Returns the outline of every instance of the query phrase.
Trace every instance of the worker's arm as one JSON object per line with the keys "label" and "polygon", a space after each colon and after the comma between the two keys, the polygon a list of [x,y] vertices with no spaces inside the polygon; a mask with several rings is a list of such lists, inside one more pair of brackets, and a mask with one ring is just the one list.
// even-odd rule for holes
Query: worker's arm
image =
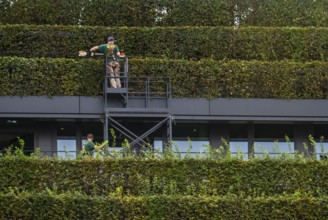
{"label": "worker's arm", "polygon": [[115,54],[116,52],[116,56],[120,57],[124,57],[125,56],[124,53],[121,54],[117,46],[115,46],[114,50],[113,50]]}
{"label": "worker's arm", "polygon": [[122,54],[119,52],[118,52],[115,54],[119,57],[125,57],[125,54],[123,52]]}
{"label": "worker's arm", "polygon": [[99,49],[99,47],[97,46],[95,46],[91,48],[90,51],[91,52],[93,52]]}

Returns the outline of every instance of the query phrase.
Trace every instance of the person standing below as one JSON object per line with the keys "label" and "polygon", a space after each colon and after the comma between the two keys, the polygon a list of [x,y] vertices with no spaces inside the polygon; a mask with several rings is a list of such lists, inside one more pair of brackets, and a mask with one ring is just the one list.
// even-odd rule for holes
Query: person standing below
{"label": "person standing below", "polygon": [[88,134],[87,136],[87,140],[83,147],[84,152],[88,155],[91,156],[92,156],[95,149],[95,143],[93,142],[94,138],[93,134]]}
{"label": "person standing below", "polygon": [[107,75],[109,72],[110,80],[110,84],[112,88],[121,88],[121,84],[119,76],[120,66],[118,61],[118,57],[125,57],[121,55],[117,45],[114,44],[115,40],[114,37],[108,37],[108,43],[97,46],[92,47],[89,52],[93,52],[97,50],[104,54],[106,61],[106,71]]}
{"label": "person standing below", "polygon": [[88,134],[87,136],[87,140],[85,144],[83,146],[83,151],[86,155],[93,156],[93,154],[95,150],[97,151],[102,148],[107,144],[107,141],[106,141],[102,144],[101,145],[97,145],[93,142],[94,138],[93,134]]}

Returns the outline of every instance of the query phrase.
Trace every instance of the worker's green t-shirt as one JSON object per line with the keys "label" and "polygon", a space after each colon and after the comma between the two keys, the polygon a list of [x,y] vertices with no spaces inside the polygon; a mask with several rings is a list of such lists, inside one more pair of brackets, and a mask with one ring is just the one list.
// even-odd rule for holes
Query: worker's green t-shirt
{"label": "worker's green t-shirt", "polygon": [[[99,46],[98,45],[98,49],[102,54],[103,52],[106,59],[107,57],[107,62],[116,61],[118,61],[118,57],[116,56],[116,53],[120,52],[119,51],[118,47],[117,45],[113,45],[103,44]],[[110,50],[111,52],[108,55],[108,53]]]}
{"label": "worker's green t-shirt", "polygon": [[95,149],[95,144],[91,141],[87,141],[84,146],[84,148],[89,155],[91,155]]}

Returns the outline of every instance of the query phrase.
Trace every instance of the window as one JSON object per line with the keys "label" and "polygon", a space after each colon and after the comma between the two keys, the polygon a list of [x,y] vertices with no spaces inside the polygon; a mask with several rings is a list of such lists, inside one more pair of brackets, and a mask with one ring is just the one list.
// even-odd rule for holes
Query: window
{"label": "window", "polygon": [[[209,140],[207,139],[202,139],[204,140],[199,139],[195,140],[181,139],[173,139],[172,146],[171,144],[172,150],[176,153],[176,157],[180,155],[184,159],[189,153],[190,157],[197,157],[197,155],[201,157],[205,155],[205,153],[209,146]],[[155,140],[154,143],[154,150],[161,153],[163,152],[162,145],[163,144],[162,140]]]}
{"label": "window", "polygon": [[254,144],[254,151],[255,157],[262,157],[266,154],[269,154],[271,158],[272,157],[277,157],[283,153],[288,154],[294,155],[294,142],[278,141],[255,141]]}
{"label": "window", "polygon": [[328,159],[327,156],[328,158],[328,142],[324,142],[318,143],[317,141],[316,150],[316,156],[318,160],[324,159]]}
{"label": "window", "polygon": [[76,131],[76,126],[74,122],[64,122],[57,124],[57,154],[59,158],[71,159],[76,158],[77,152]]}
{"label": "window", "polygon": [[233,124],[229,125],[229,144],[232,157],[233,156],[242,155],[243,157],[241,158],[245,159],[248,159],[248,125],[246,124]]}
{"label": "window", "polygon": [[316,147],[315,152],[316,150],[316,156],[318,160],[324,159],[328,159],[327,157],[328,155],[328,139],[327,141],[328,135],[328,125],[322,124],[318,125],[315,125],[314,128],[314,138],[316,142]]}
{"label": "window", "polygon": [[244,159],[248,159],[248,141],[246,140],[242,141],[244,140],[237,141],[239,140],[234,140],[236,141],[231,141],[229,142],[230,150],[232,156],[242,155],[243,160]]}
{"label": "window", "polygon": [[173,141],[172,146],[173,150],[178,156],[179,152],[182,158],[183,158],[187,155],[189,151],[191,157],[196,157],[197,155],[204,156],[206,150],[209,146],[209,131],[207,123],[180,123],[173,126]]}
{"label": "window", "polygon": [[293,140],[294,136],[294,125],[286,124],[256,124],[254,127],[254,151],[255,157],[262,157],[266,154],[268,154],[272,157],[277,157],[283,154],[289,154],[294,155],[294,144]]}
{"label": "window", "polygon": [[57,154],[59,158],[72,159],[76,158],[76,150],[77,152],[76,145],[76,138],[74,137],[59,137],[57,140]]}

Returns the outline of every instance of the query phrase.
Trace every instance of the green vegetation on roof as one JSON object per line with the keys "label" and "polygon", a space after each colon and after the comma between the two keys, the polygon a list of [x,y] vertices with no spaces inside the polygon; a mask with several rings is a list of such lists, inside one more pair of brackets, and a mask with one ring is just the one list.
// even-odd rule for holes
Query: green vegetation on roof
{"label": "green vegetation on roof", "polygon": [[[274,62],[254,61],[220,60],[204,59],[197,61],[160,59],[141,59],[133,58],[129,60],[131,76],[153,76],[170,77],[174,89],[172,97],[189,97],[210,98],[223,97],[246,98],[280,98],[289,99],[293,98],[312,99],[328,99],[328,62],[296,62],[287,60]],[[100,95],[102,90],[103,70],[103,61],[96,59],[67,59],[3,57],[0,60],[0,95],[19,95],[26,96],[30,95],[47,96],[69,96],[73,95],[92,96]]]}
{"label": "green vegetation on roof", "polygon": [[205,0],[201,1],[191,0],[118,0],[52,0],[38,0],[36,5],[35,0],[2,0],[0,3],[0,23],[21,24],[48,24],[106,26],[206,26],[230,26],[234,25],[247,26],[328,26],[327,0],[250,0]]}
{"label": "green vegetation on roof", "polygon": [[197,60],[205,58],[210,58],[218,60],[225,59],[252,60],[274,61],[279,60],[289,59],[297,61],[307,61],[316,60],[327,61],[328,57],[328,28],[262,27],[245,27],[241,28],[225,27],[159,27],[151,28],[145,27],[135,28],[119,27],[121,28],[98,27],[58,26],[0,25],[0,46],[2,56],[38,57],[63,58],[76,58],[79,50],[89,50],[92,46],[106,43],[106,38],[109,33],[115,37],[120,49],[125,52],[128,56],[133,57],[163,58]]}

